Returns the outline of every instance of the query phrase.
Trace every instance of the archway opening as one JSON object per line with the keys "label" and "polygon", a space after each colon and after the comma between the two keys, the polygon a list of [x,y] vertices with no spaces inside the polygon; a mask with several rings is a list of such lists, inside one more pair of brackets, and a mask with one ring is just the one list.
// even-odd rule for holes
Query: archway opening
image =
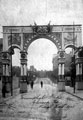
{"label": "archway opening", "polygon": [[28,67],[29,69],[31,65],[35,65],[33,66],[38,70],[52,70],[53,68],[52,63],[52,59],[54,54],[57,54],[57,48],[55,44],[49,40],[47,39],[42,38],[38,39],[31,43],[30,47],[29,45],[28,54]]}
{"label": "archway opening", "polygon": [[20,81],[19,83],[20,79],[21,70],[20,63],[20,50],[18,48],[14,48],[14,54],[12,56],[12,83],[13,89],[19,88],[20,84]]}
{"label": "archway opening", "polygon": [[20,50],[18,48],[14,48],[14,54],[12,56],[12,65],[15,66],[20,66]]}
{"label": "archway opening", "polygon": [[41,39],[38,39],[31,43],[28,50],[28,57],[27,55],[28,59],[27,57],[28,61],[28,71],[36,71],[38,73],[39,71],[39,77],[48,77],[46,76],[50,77],[48,75],[49,71],[50,73],[53,72],[53,61],[52,63],[54,55],[57,55],[58,50],[57,49],[56,45],[51,41],[45,38],[46,39],[42,38],[39,38]]}

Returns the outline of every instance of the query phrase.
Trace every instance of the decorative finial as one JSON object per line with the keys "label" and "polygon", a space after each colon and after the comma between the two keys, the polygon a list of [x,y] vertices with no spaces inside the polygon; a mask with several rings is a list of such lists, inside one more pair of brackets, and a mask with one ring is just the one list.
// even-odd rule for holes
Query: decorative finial
{"label": "decorative finial", "polygon": [[36,22],[34,20],[34,25],[37,26]]}

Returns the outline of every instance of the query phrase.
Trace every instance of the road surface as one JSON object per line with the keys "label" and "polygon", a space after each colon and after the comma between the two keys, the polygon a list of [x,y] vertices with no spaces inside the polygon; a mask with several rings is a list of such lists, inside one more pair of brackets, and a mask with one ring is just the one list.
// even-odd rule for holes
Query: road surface
{"label": "road surface", "polygon": [[[53,85],[49,78],[37,78],[33,87],[33,89],[30,88],[30,86],[27,86],[28,92],[23,94],[20,94],[12,99],[9,100],[4,103],[0,104],[0,120],[76,120],[76,114],[80,112],[79,111],[80,108],[81,112],[83,111],[82,105],[83,107],[83,103],[76,98],[64,92],[58,92],[57,87],[57,85]],[[43,82],[43,86],[41,89],[41,83],[40,85],[41,80]],[[76,113],[75,109],[76,110],[79,112]],[[80,118],[79,120],[81,120]],[[80,102],[80,105],[79,103]]]}

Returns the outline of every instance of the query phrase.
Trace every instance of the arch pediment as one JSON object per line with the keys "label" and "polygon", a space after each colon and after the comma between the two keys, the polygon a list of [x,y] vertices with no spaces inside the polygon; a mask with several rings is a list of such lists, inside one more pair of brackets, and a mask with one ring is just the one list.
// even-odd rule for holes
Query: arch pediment
{"label": "arch pediment", "polygon": [[44,38],[48,39],[53,42],[56,46],[58,50],[62,49],[66,49],[64,48],[69,45],[74,43],[75,46],[81,46],[82,44],[82,36],[81,25],[53,25],[47,24],[49,25],[39,25],[35,24],[32,26],[33,25],[27,26],[3,26],[3,39],[4,43],[3,50],[7,51],[9,47],[11,44],[14,45],[20,46],[18,47],[22,49],[20,50],[24,50],[26,51],[31,43],[35,40],[40,38]]}

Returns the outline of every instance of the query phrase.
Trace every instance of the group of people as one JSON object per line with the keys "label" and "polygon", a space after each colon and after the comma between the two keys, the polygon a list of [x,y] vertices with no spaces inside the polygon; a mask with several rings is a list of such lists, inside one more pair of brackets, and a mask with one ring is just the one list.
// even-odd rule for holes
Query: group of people
{"label": "group of people", "polygon": [[[2,90],[2,95],[5,99],[6,95],[6,87],[7,86],[3,85]],[[30,81],[32,82],[30,83],[31,89],[33,89],[34,83],[34,81]],[[43,88],[43,81],[41,81],[40,84],[41,84],[41,88]]]}
{"label": "group of people", "polygon": [[[34,83],[34,81],[31,81],[31,85],[30,83],[31,87],[31,89],[33,89]],[[40,85],[41,83],[41,89],[43,86],[43,82],[41,80]]]}

